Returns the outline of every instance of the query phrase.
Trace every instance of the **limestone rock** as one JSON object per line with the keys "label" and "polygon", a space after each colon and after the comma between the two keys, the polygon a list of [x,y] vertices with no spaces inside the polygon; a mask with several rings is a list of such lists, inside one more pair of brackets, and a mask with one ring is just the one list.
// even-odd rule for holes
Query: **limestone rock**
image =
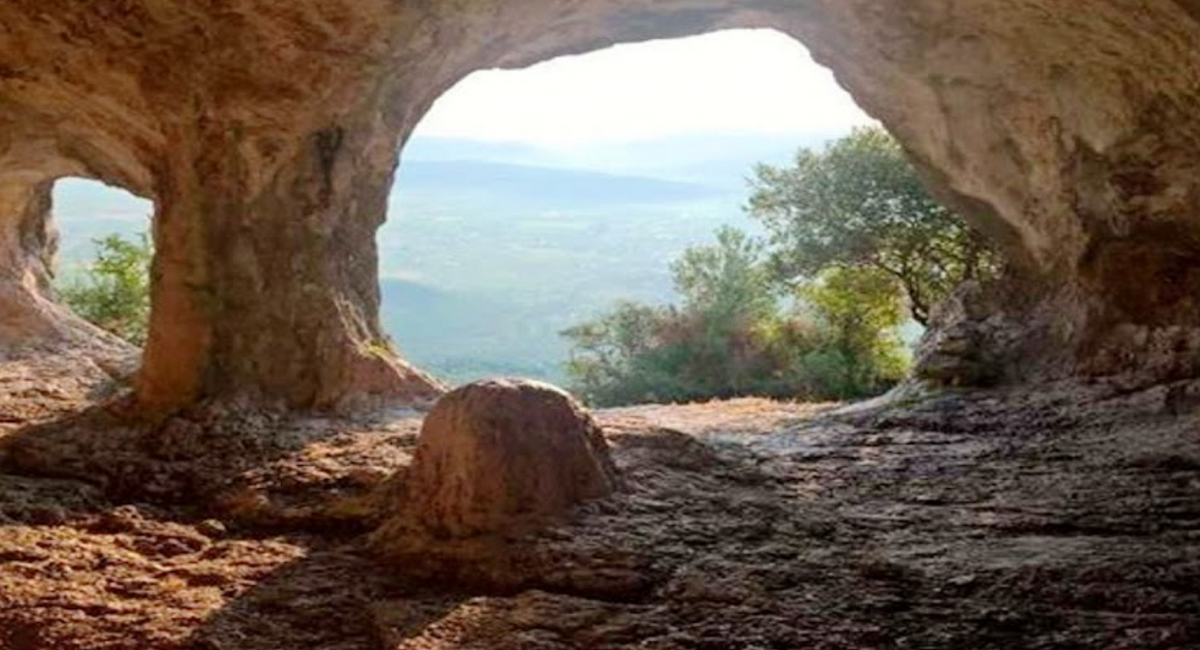
{"label": "limestone rock", "polygon": [[566,523],[573,513],[604,506],[621,483],[597,424],[569,395],[549,385],[530,381],[501,379],[473,383],[454,390],[437,403],[424,423],[413,465],[397,475],[394,483],[383,490],[388,517],[371,538],[371,546],[384,560],[414,578],[503,590],[527,588],[533,578],[572,561],[559,557],[537,541],[539,536],[556,534],[555,525]]}
{"label": "limestone rock", "polygon": [[1003,320],[1022,336],[1004,365],[1020,371],[1033,359],[1041,372],[1108,374],[1136,366],[1149,378],[1200,373],[1200,121],[1200,10],[1195,0],[1101,0],[956,3],[934,0],[883,3],[870,0],[734,0],[424,1],[349,0],[80,2],[76,0],[7,0],[0,4],[0,303],[0,337],[80,330],[39,288],[51,246],[37,200],[56,179],[77,174],[117,185],[156,202],[153,310],[136,396],[145,408],[170,412],[214,398],[325,408],[383,401],[423,402],[442,393],[442,387],[386,350],[380,322],[375,229],[383,222],[400,147],[439,95],[475,70],[515,67],[624,42],[683,36],[728,28],[773,28],[801,40],[863,107],[893,132],[921,169],[932,190],[993,238],[1027,274],[1041,303],[1007,309]]}
{"label": "limestone rock", "polygon": [[407,471],[405,490],[389,528],[415,530],[438,538],[463,538],[509,531],[563,518],[577,504],[611,495],[620,482],[599,428],[575,400],[557,388],[534,381],[493,379],[462,386],[439,400],[424,422],[413,466]]}
{"label": "limestone rock", "polygon": [[935,307],[931,315],[930,324],[919,344],[915,354],[914,377],[937,386],[977,386],[990,384],[998,380],[1002,371],[1002,364],[997,351],[997,334],[1008,330],[997,307],[991,303],[989,291],[978,283],[968,282],[961,286]]}

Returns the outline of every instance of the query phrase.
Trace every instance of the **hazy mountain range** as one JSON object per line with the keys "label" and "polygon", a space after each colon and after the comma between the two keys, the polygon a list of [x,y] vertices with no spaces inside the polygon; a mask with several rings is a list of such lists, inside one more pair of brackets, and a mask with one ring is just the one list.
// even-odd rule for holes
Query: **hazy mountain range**
{"label": "hazy mountain range", "polygon": [[[518,144],[415,137],[406,148],[392,197],[388,222],[379,232],[383,324],[407,358],[455,382],[491,374],[520,374],[560,382],[568,348],[557,332],[602,311],[621,298],[664,303],[672,298],[668,263],[686,247],[707,241],[714,228],[727,223],[753,229],[740,207],[745,199],[745,180],[756,162],[785,163],[797,147],[825,140],[815,137],[806,142],[763,136],[704,135],[635,143],[616,143],[558,150]],[[133,234],[146,230],[150,204],[95,183],[68,180],[56,187],[55,210],[62,234],[62,260],[68,271],[90,256],[90,239],[114,232]]]}
{"label": "hazy mountain range", "polygon": [[680,135],[645,141],[624,141],[559,148],[538,147],[521,143],[495,142],[442,138],[414,138],[406,147],[402,158],[405,163],[417,161],[481,161],[569,170],[576,170],[689,182],[726,190],[741,191],[754,165],[760,161],[777,164],[787,162],[799,146],[815,146],[841,134],[817,134],[794,138],[756,134],[704,134],[700,135]]}

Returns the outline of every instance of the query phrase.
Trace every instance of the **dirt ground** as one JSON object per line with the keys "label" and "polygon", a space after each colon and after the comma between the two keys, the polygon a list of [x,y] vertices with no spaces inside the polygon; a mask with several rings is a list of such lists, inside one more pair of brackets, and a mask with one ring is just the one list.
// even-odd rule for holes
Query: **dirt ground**
{"label": "dirt ground", "polygon": [[422,414],[400,410],[352,420],[282,417],[199,410],[150,429],[122,419],[120,403],[93,406],[114,394],[108,374],[74,359],[41,357],[37,362],[0,361],[0,649],[361,650],[634,648],[659,650],[893,648],[1200,648],[1200,384],[1133,388],[1110,383],[1044,386],[1036,390],[915,397],[849,408],[747,400],[696,405],[635,407],[597,412],[629,488],[612,501],[590,504],[570,524],[510,541],[519,558],[489,583],[467,568],[380,565],[366,549],[364,537],[387,511],[388,492],[403,483]]}

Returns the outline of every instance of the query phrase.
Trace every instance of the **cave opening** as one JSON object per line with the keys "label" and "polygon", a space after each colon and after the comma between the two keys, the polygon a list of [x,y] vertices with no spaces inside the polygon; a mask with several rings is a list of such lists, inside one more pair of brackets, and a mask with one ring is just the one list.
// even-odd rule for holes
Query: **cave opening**
{"label": "cave opening", "polygon": [[[149,311],[149,218],[153,211],[152,203],[116,186],[74,175],[39,181],[17,177],[4,184],[3,280],[6,306],[0,342],[0,352],[18,359],[48,353],[103,357],[110,360],[132,352],[133,347],[112,333],[112,319],[98,315],[107,311],[114,314],[127,310],[112,304],[112,275],[95,274],[95,258],[105,238],[142,247],[145,253],[128,268],[128,275],[137,285],[130,295],[137,308],[127,314],[129,321],[143,332]],[[69,303],[75,298],[91,303],[92,313],[74,313]]]}
{"label": "cave opening", "polygon": [[[0,7],[0,365],[0,647],[218,648],[643,647],[1196,647],[1200,462],[1200,298],[1199,174],[1200,20],[1191,0],[973,3],[847,0],[609,0],[492,2],[332,0],[110,3],[7,0]],[[932,188],[1020,258],[1025,275],[1007,290],[963,296],[942,331],[942,349],[1005,374],[997,391],[958,380],[843,408],[761,400],[595,410],[593,425],[543,388],[497,383],[463,403],[389,349],[380,319],[380,275],[418,285],[444,273],[388,264],[408,257],[377,234],[390,202],[401,246],[424,215],[412,182],[423,137],[413,138],[393,193],[399,149],[441,93],[476,69],[511,69],[621,43],[767,25],[801,41],[902,144]],[[118,396],[90,389],[124,375],[49,294],[53,180],[78,173],[155,197],[152,325],[136,387]],[[444,265],[477,263],[497,286],[468,298],[502,296],[531,277],[549,282],[578,266],[623,279],[622,252],[665,273],[666,258],[621,228],[578,231],[566,256],[548,243],[568,211],[555,204],[506,213],[471,251],[450,255],[481,223],[445,213],[444,238],[418,247]],[[524,493],[566,504],[601,490],[545,489],[542,470],[562,487],[578,487],[590,440],[604,435],[625,492],[602,502],[524,509],[507,495]],[[419,358],[415,329],[452,287],[434,286],[433,298],[392,331],[402,353]],[[540,217],[516,260],[552,263],[521,272],[497,238],[532,214]],[[463,419],[473,423],[469,445],[435,433],[422,467],[421,427]],[[452,174],[451,196],[496,208],[463,174]],[[563,448],[537,431],[566,423],[576,444]],[[485,312],[483,332],[500,328],[512,304]],[[60,335],[58,345],[25,346],[30,332]],[[696,104],[668,113],[669,125],[701,112]],[[602,169],[600,174],[646,176],[646,170]],[[629,203],[614,204],[618,217],[637,218]],[[539,182],[576,198],[571,184]],[[455,523],[470,536],[445,543]],[[691,221],[674,214],[669,236]],[[13,345],[34,353],[12,361]]]}
{"label": "cave opening", "polygon": [[744,213],[748,182],[756,164],[787,165],[802,146],[817,149],[857,127],[875,124],[795,38],[773,29],[734,29],[681,38],[634,43],[553,59],[523,69],[478,71],[459,82],[435,103],[405,145],[389,203],[389,218],[378,233],[382,324],[407,360],[453,383],[494,375],[520,375],[563,384],[570,343],[559,333],[624,301],[661,305],[678,300],[669,266],[686,248],[710,243],[717,228],[730,225],[758,235],[762,227]]}

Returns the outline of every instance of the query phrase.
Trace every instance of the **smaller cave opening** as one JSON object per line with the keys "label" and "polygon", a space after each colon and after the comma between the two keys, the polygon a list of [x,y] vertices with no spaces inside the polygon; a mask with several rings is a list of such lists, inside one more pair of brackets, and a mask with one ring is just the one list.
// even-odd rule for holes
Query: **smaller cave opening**
{"label": "smaller cave opening", "polygon": [[150,307],[149,267],[152,256],[152,236],[153,202],[118,187],[85,178],[69,177],[55,181],[52,198],[52,217],[56,231],[57,249],[54,256],[53,287],[59,301],[88,322],[138,347],[144,342]]}
{"label": "smaller cave opening", "polygon": [[[50,413],[80,407],[126,384],[138,367],[138,343],[120,335],[98,314],[125,310],[139,331],[144,331],[148,307],[148,252],[123,270],[136,289],[125,303],[113,302],[114,274],[96,274],[97,267],[113,263],[114,258],[98,261],[105,237],[124,237],[123,242],[141,242],[149,224],[150,203],[127,192],[93,181],[75,178],[56,180],[16,176],[0,179],[0,387],[0,406]],[[94,313],[78,308],[84,303],[95,308]],[[25,415],[13,421],[26,422]]]}

